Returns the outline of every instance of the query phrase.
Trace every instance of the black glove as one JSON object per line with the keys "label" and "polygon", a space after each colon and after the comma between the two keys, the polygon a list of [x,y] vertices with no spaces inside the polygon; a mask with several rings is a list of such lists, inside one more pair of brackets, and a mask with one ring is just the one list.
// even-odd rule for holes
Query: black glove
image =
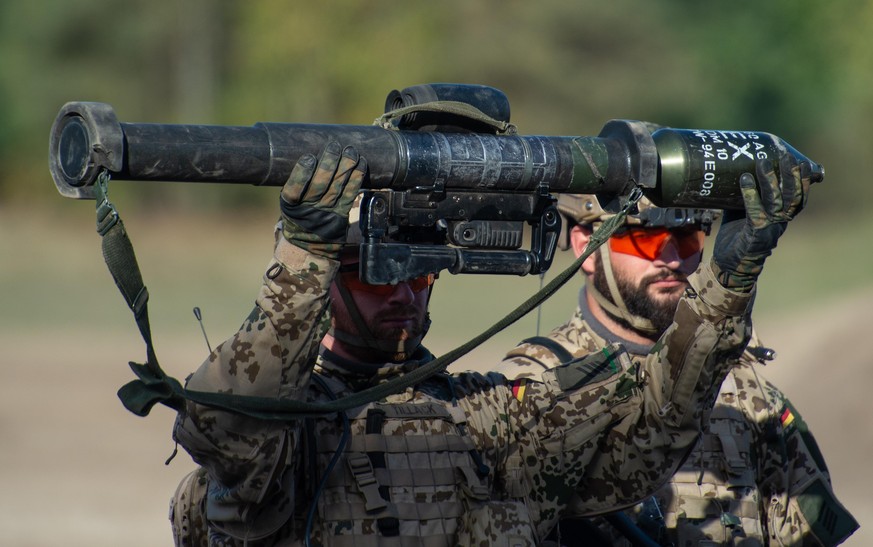
{"label": "black glove", "polygon": [[337,259],[346,237],[349,223],[348,215],[367,172],[367,162],[350,146],[343,149],[336,141],[329,141],[325,147],[319,161],[311,154],[303,155],[294,167],[281,192],[280,201],[283,235],[289,242],[308,251],[328,258]]}
{"label": "black glove", "polygon": [[739,179],[746,211],[725,211],[713,251],[714,270],[718,280],[724,287],[742,292],[751,292],[763,267],[764,262],[776,246],[787,225],[805,206],[809,191],[811,168],[807,162],[800,164],[792,154],[786,152],[780,156],[778,176],[770,159],[757,160],[756,165],[756,178],[745,172]]}

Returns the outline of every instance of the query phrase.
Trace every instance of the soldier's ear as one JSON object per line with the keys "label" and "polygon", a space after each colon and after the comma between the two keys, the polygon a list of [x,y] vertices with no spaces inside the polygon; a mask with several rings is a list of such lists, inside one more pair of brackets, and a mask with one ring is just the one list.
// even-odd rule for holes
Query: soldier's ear
{"label": "soldier's ear", "polygon": [[[591,227],[577,224],[570,229],[570,245],[573,250],[576,257],[580,257],[583,253],[590,240],[592,232]],[[582,263],[582,270],[587,274],[593,274],[595,265],[594,260],[594,253]]]}

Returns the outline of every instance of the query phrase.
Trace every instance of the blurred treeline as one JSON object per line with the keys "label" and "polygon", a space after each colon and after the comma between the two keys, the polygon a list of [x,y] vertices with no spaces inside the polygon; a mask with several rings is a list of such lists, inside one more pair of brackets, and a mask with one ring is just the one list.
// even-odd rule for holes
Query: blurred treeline
{"label": "blurred treeline", "polygon": [[[59,203],[46,167],[49,128],[59,108],[67,101],[87,100],[111,103],[122,122],[250,124],[260,121],[368,124],[381,113],[389,90],[426,82],[447,81],[489,84],[507,92],[519,130],[527,134],[594,135],[611,118],[642,119],[676,127],[761,130],[776,133],[827,168],[826,186],[818,190],[812,207],[817,215],[857,209],[873,198],[873,187],[862,175],[869,171],[873,102],[873,38],[873,1],[764,0],[716,1],[684,0],[443,0],[439,1],[305,0],[3,0],[0,13],[0,203]],[[271,193],[245,187],[212,191],[161,185],[161,192],[139,186],[145,204],[222,206],[257,205]]]}

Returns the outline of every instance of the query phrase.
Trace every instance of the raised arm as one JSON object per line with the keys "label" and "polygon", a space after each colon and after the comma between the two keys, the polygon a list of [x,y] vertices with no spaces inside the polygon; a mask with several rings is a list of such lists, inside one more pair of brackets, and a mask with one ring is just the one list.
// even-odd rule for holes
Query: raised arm
{"label": "raised arm", "polygon": [[[217,347],[187,382],[188,389],[283,399],[303,398],[323,331],[320,327],[328,302],[328,289],[338,268],[337,255],[346,235],[349,210],[367,170],[366,162],[352,149],[341,150],[337,143],[329,143],[318,162],[314,156],[304,156],[293,170],[281,194],[282,230],[253,310],[236,334]],[[294,508],[293,492],[301,424],[256,420],[190,403],[177,419],[173,435],[198,464],[207,469],[210,481],[206,509],[210,523],[237,538],[257,538],[281,525]]]}

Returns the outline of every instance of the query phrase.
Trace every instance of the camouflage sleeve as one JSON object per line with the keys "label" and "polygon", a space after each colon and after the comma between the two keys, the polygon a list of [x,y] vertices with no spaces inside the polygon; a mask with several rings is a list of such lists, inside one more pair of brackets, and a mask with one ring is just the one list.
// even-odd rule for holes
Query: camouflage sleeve
{"label": "camouflage sleeve", "polygon": [[[187,387],[192,390],[278,398],[303,398],[321,335],[319,324],[327,305],[328,289],[337,269],[337,262],[309,254],[280,238],[272,260],[268,265],[255,307],[236,334],[218,346],[196,372],[189,377]],[[185,411],[179,414],[174,429],[174,437],[190,454],[194,460],[208,470],[210,479],[206,510],[210,522],[234,536],[252,535],[281,524],[293,508],[293,503],[278,504],[271,501],[278,495],[288,495],[294,488],[293,477],[281,475],[299,444],[300,424],[261,421],[189,403]],[[283,515],[272,514],[281,504]]]}
{"label": "camouflage sleeve", "polygon": [[620,346],[610,346],[602,352],[544,372],[541,382],[521,378],[507,384],[520,405],[518,415],[532,425],[518,424],[515,430],[528,430],[530,439],[519,444],[519,454],[508,454],[507,472],[517,465],[521,468],[529,504],[536,509],[540,532],[548,532],[570,499],[577,493],[581,501],[575,508],[585,514],[597,514],[630,505],[649,494],[671,477],[697,438],[704,409],[745,346],[750,328],[747,324],[751,296],[730,291],[718,284],[708,266],[702,266],[690,279],[691,287],[679,304],[675,321],[640,366],[634,365]]}
{"label": "camouflage sleeve", "polygon": [[772,543],[782,545],[832,546],[842,544],[858,527],[858,523],[835,496],[826,464],[814,438],[800,414],[780,390],[765,380],[759,378],[766,402],[748,410],[752,415],[756,430],[755,438],[760,459],[759,483],[765,510],[766,527]]}

